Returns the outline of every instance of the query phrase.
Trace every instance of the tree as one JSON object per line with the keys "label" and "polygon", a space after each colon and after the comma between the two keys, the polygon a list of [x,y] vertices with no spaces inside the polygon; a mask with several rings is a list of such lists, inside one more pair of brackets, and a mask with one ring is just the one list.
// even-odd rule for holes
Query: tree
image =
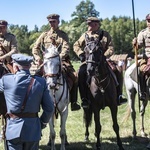
{"label": "tree", "polygon": [[81,1],[81,2],[80,4],[76,6],[76,11],[73,12],[71,16],[72,17],[74,17],[73,22],[74,20],[77,24],[77,26],[83,22],[88,18],[86,17],[92,16],[97,17],[99,16],[99,12],[94,9],[95,6],[94,5],[90,0],[85,0],[87,1]]}

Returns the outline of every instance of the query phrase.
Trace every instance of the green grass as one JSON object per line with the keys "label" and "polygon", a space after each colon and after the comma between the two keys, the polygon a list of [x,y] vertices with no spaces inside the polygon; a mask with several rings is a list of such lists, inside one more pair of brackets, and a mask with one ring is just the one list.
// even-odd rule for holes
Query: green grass
{"label": "green grass", "polygon": [[[94,129],[95,131],[94,125],[94,121],[92,121],[92,125],[89,129],[90,133],[89,139],[91,140],[88,142],[84,142],[85,126],[84,128],[83,117],[83,110],[75,111],[74,112],[70,110],[70,104],[69,106],[69,113],[66,125],[66,130],[68,138],[70,145],[66,147],[66,150],[93,150],[95,149],[95,145],[96,139],[94,135]],[[141,124],[140,115],[138,109],[138,103],[136,100],[136,104],[137,120],[136,118],[137,133],[138,139],[135,141],[132,140],[132,121],[130,116],[128,120],[124,120],[125,117],[127,113],[128,108],[128,104],[125,104],[118,107],[118,121],[120,128],[120,136],[125,150],[146,150],[146,146],[148,143],[148,138],[142,138],[140,134],[140,130]],[[113,130],[112,126],[112,122],[110,112],[108,107],[107,107],[103,110],[101,110],[101,123],[102,127],[101,136],[102,150],[118,150],[118,147],[116,143],[116,136]],[[49,137],[49,126],[48,126],[43,130],[43,134],[42,138],[40,142],[40,150],[48,150],[51,148],[47,146],[46,147]],[[56,121],[55,130],[56,128],[56,149],[60,149],[60,139],[59,135],[60,125],[60,119],[59,117]],[[150,113],[149,104],[146,109],[145,120],[145,131],[148,135],[149,133],[150,126],[150,122],[149,115]],[[78,68],[79,64],[80,63],[73,63],[76,69]],[[3,148],[2,142],[0,145],[0,150],[4,149]],[[79,103],[81,103],[80,96],[78,99]],[[125,93],[125,88],[124,90],[124,95]]]}

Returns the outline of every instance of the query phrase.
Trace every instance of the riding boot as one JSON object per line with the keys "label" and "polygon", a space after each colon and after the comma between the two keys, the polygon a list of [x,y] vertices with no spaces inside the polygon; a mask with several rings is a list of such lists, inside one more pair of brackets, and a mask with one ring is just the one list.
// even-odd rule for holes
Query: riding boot
{"label": "riding boot", "polygon": [[86,75],[87,77],[86,70],[86,64],[85,64],[81,66],[80,67],[78,75],[78,83],[80,95],[82,101],[81,106],[84,108],[89,108],[88,92],[87,82],[87,78]]}
{"label": "riding boot", "polygon": [[81,100],[82,101],[81,106],[84,108],[89,108],[89,103],[87,93],[87,88],[88,88],[86,84],[86,82],[83,84],[79,83],[79,89]]}
{"label": "riding boot", "polygon": [[74,83],[72,89],[71,87],[70,96],[71,106],[71,110],[74,111],[79,110],[81,108],[79,104],[77,104],[78,92],[78,83],[76,83],[78,82]]}
{"label": "riding boot", "polygon": [[79,104],[77,104],[78,92],[78,80],[77,75],[75,70],[71,64],[71,63],[68,59],[67,61],[65,60],[62,61],[63,66],[63,70],[67,80],[68,84],[70,88],[70,94],[71,110],[74,111],[79,110],[81,108]]}
{"label": "riding boot", "polygon": [[123,97],[122,93],[123,83],[123,76],[122,72],[121,72],[117,70],[113,73],[115,73],[118,83],[119,83],[117,87],[117,101],[118,105],[119,105],[123,104],[127,102],[127,99]]}
{"label": "riding boot", "polygon": [[146,84],[145,77],[143,73],[140,73],[139,76],[140,90],[140,99],[141,101],[145,101],[146,99]]}
{"label": "riding boot", "polygon": [[117,88],[117,104],[120,105],[121,105],[127,102],[127,99],[123,97],[122,92],[122,90],[119,84],[116,88]]}

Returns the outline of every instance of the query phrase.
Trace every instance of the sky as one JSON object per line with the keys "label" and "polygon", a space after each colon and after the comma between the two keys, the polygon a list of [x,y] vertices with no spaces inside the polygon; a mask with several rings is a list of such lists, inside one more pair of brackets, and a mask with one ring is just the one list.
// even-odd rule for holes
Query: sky
{"label": "sky", "polygon": [[[75,10],[76,12],[76,6],[80,4],[81,0],[1,0],[0,5],[1,5],[0,14],[0,20],[4,20],[8,21],[9,24],[19,25],[19,26],[23,25],[27,25],[29,30],[33,30],[36,24],[39,28],[43,26],[41,25],[45,25],[48,23],[46,18],[49,14],[56,13],[60,15],[60,19],[62,19],[66,21],[70,21],[72,19],[71,15]],[[104,18],[109,18],[111,19],[113,15],[117,17],[121,16],[125,16],[133,18],[132,1],[133,0],[91,0],[95,6],[95,8],[100,14],[99,18],[106,19]],[[150,9],[149,4],[150,6],[150,0],[134,0],[134,8],[135,18],[139,18],[140,20],[144,20],[146,15],[150,13]]]}

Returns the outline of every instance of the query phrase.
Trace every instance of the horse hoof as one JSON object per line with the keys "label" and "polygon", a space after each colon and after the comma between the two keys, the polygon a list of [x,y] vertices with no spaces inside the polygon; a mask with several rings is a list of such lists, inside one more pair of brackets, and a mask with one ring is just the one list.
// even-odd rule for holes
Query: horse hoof
{"label": "horse hoof", "polygon": [[51,147],[51,142],[50,140],[47,144],[47,146]]}
{"label": "horse hoof", "polygon": [[89,142],[89,138],[87,137],[85,137],[84,141],[87,142]]}
{"label": "horse hoof", "polygon": [[66,146],[70,145],[68,141],[65,141],[65,146]]}
{"label": "horse hoof", "polygon": [[97,147],[97,149],[95,150],[101,150],[101,147]]}
{"label": "horse hoof", "polygon": [[149,135],[144,132],[142,132],[141,135],[143,137],[147,137]]}
{"label": "horse hoof", "polygon": [[119,150],[126,150],[122,147],[120,147]]}

